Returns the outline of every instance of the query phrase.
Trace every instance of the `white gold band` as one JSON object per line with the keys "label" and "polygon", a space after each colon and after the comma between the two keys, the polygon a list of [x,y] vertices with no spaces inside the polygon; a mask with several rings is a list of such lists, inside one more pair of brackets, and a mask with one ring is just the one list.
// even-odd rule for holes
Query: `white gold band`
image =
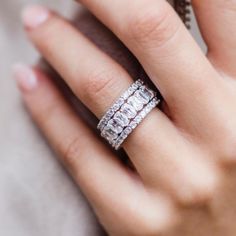
{"label": "white gold band", "polygon": [[106,113],[100,121],[97,127],[101,132],[101,136],[105,138],[111,145],[111,146],[117,150],[121,147],[122,144],[129,135],[154,108],[158,105],[160,101],[157,97],[156,93],[145,85],[143,81],[137,79],[128,89],[115,103]]}

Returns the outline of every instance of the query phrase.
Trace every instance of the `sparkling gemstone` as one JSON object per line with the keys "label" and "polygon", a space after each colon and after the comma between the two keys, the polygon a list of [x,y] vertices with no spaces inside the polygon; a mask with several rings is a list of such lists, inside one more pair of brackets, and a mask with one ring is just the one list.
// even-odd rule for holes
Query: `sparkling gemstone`
{"label": "sparkling gemstone", "polygon": [[137,127],[137,123],[133,121],[130,125],[131,128],[134,129]]}
{"label": "sparkling gemstone", "polygon": [[138,124],[139,123],[142,121],[142,117],[140,115],[136,117],[135,120]]}
{"label": "sparkling gemstone", "polygon": [[132,106],[128,104],[124,104],[121,108],[121,112],[129,118],[133,118],[135,117],[137,113],[136,111]]}
{"label": "sparkling gemstone", "polygon": [[133,92],[134,88],[133,90],[133,87],[132,87],[128,88],[128,90],[129,94]]}
{"label": "sparkling gemstone", "polygon": [[111,111],[110,109],[106,115],[108,116],[112,116],[114,112],[112,108]]}
{"label": "sparkling gemstone", "polygon": [[122,97],[125,101],[129,96],[130,96],[127,90]]}
{"label": "sparkling gemstone", "polygon": [[123,129],[124,128],[120,125],[119,120],[118,120],[114,118],[112,119],[108,122],[108,126],[117,134],[121,133]]}
{"label": "sparkling gemstone", "polygon": [[129,124],[129,120],[127,116],[120,112],[117,112],[114,117],[115,120],[123,127],[127,126]]}
{"label": "sparkling gemstone", "polygon": [[125,136],[126,135],[128,135],[132,132],[132,128],[131,127],[127,127],[124,131]]}
{"label": "sparkling gemstone", "polygon": [[123,105],[124,101],[123,97],[122,99],[121,97],[117,102],[117,103],[119,106]]}
{"label": "sparkling gemstone", "polygon": [[143,102],[142,104],[141,100],[134,96],[133,96],[129,98],[127,102],[129,103],[127,104],[129,104],[133,107],[134,107],[136,111],[140,111],[143,107]]}
{"label": "sparkling gemstone", "polygon": [[142,82],[139,80],[138,79],[135,83],[136,87],[137,88],[142,85]]}
{"label": "sparkling gemstone", "polygon": [[146,116],[146,112],[144,111],[142,111],[139,115],[143,118]]}
{"label": "sparkling gemstone", "polygon": [[140,89],[141,93],[142,91],[143,96],[147,96],[145,97],[149,98],[150,101],[155,95],[155,92],[153,90],[149,89],[145,86],[142,86]]}
{"label": "sparkling gemstone", "polygon": [[154,97],[154,93],[153,91],[148,89],[146,86],[142,86],[139,90],[135,92],[135,96],[145,104],[146,104]]}
{"label": "sparkling gemstone", "polygon": [[143,82],[140,78],[137,82],[138,82],[139,86],[143,85],[144,84],[144,80]]}
{"label": "sparkling gemstone", "polygon": [[113,130],[111,126],[106,126],[102,132],[102,136],[109,141],[115,140],[118,136],[118,134]]}
{"label": "sparkling gemstone", "polygon": [[115,111],[116,111],[120,108],[119,104],[115,103],[117,104],[114,104],[113,109]]}

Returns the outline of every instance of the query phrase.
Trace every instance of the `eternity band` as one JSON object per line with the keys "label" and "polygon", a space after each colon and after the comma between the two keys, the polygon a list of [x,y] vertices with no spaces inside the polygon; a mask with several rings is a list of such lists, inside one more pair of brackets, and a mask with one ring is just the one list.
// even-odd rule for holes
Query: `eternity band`
{"label": "eternity band", "polygon": [[160,99],[157,98],[157,93],[151,89],[141,80],[138,80],[129,87],[105,114],[100,121],[97,127],[101,132],[101,136],[107,140],[114,149],[118,150],[126,139],[132,132],[152,110],[160,103]]}

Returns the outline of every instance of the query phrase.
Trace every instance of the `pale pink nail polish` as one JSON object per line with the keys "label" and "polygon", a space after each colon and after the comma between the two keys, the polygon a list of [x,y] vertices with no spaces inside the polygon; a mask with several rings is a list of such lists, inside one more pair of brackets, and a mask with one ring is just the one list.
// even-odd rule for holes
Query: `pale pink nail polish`
{"label": "pale pink nail polish", "polygon": [[31,29],[37,28],[39,26],[44,23],[48,19],[50,14],[48,9],[42,6],[35,5],[33,6],[28,6],[23,10],[22,15],[23,24],[24,24],[26,28]]}
{"label": "pale pink nail polish", "polygon": [[16,64],[13,68],[13,75],[20,89],[24,91],[31,91],[38,87],[38,79],[36,74],[32,68],[26,65],[20,64]]}

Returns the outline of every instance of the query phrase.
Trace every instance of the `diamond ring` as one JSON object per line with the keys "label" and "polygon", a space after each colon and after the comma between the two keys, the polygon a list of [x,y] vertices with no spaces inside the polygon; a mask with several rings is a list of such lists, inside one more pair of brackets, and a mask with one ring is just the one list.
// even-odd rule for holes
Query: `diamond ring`
{"label": "diamond ring", "polygon": [[100,121],[97,127],[101,132],[101,136],[107,140],[114,149],[118,150],[126,139],[132,132],[152,110],[160,103],[160,99],[157,98],[157,93],[151,89],[140,80],[135,81],[124,93],[111,107],[105,114]]}

